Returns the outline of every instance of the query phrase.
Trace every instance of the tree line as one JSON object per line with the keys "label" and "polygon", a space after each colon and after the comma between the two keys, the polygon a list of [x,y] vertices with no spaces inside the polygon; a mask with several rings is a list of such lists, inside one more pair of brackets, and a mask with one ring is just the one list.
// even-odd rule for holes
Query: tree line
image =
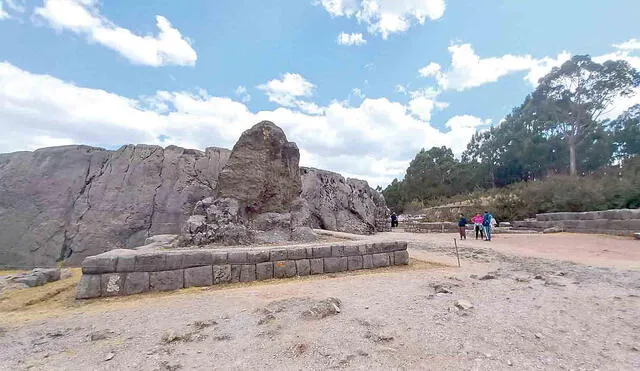
{"label": "tree line", "polygon": [[640,73],[625,61],[607,61],[601,64],[593,61],[588,55],[575,56],[540,79],[539,84],[500,124],[474,134],[460,158],[456,158],[449,147],[436,147],[419,151],[408,167],[403,180],[395,179],[383,192],[388,205],[396,212],[402,212],[407,206],[424,207],[436,205],[444,199],[485,189],[509,186],[514,183],[536,181],[557,175],[584,176],[610,169],[612,165],[621,166],[630,159],[640,155],[640,104],[632,107],[613,120],[605,119],[615,100],[633,95],[640,84]]}

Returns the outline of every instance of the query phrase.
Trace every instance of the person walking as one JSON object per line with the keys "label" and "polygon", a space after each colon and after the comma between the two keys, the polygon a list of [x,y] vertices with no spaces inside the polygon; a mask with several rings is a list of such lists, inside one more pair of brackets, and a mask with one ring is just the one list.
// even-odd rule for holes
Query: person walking
{"label": "person walking", "polygon": [[491,241],[492,220],[496,221],[495,220],[491,214],[487,211],[485,211],[483,217],[483,221],[482,223],[485,235],[485,241]]}
{"label": "person walking", "polygon": [[461,240],[466,240],[466,226],[468,222],[464,215],[461,212],[460,217],[460,218],[458,222],[459,232]]}
{"label": "person walking", "polygon": [[478,213],[478,214],[474,215],[471,220],[474,224],[475,238],[477,241],[479,234],[482,239],[484,239],[483,222],[483,217],[482,215]]}
{"label": "person walking", "polygon": [[397,216],[395,212],[393,212],[391,216],[391,227],[394,228],[394,227],[398,227],[398,220]]}

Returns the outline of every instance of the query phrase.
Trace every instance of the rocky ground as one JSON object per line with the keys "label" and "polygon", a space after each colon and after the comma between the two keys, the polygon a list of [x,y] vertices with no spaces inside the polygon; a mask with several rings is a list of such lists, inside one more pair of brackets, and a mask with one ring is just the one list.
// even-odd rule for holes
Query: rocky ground
{"label": "rocky ground", "polygon": [[[458,269],[450,235],[391,233],[378,234],[370,239],[404,239],[410,241],[411,265],[406,267],[229,286],[80,302],[73,301],[72,283],[79,275],[38,288],[21,290],[0,297],[0,369],[40,369],[53,370],[92,369],[118,370],[239,369],[468,369],[480,370],[517,369],[631,370],[640,368],[640,271],[632,264],[626,268],[618,262],[635,259],[639,246],[620,239],[598,236],[502,236],[490,243],[471,240],[459,243],[462,267]],[[40,293],[40,300],[23,301],[29,290],[41,289],[53,284],[58,292],[50,296]],[[550,252],[555,242],[559,250],[543,259],[531,246],[544,245]],[[604,243],[618,255],[611,257],[593,250]],[[565,260],[584,261],[586,253],[590,267]],[[627,257],[620,245],[632,249]]]}

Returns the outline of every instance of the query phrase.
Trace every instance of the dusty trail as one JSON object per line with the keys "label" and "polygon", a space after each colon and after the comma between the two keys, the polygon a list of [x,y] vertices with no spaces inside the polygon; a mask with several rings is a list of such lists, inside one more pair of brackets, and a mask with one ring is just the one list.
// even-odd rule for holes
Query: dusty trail
{"label": "dusty trail", "polygon": [[[378,240],[394,238],[409,240],[413,263],[408,267],[243,285],[238,285],[75,303],[70,292],[18,311],[0,313],[0,369],[91,369],[122,370],[205,369],[318,369],[335,368],[358,369],[601,369],[640,369],[640,270],[613,267],[638,267],[638,244],[619,239],[588,235],[526,236],[500,236],[490,243],[468,240],[461,243],[462,268],[453,267],[452,235],[385,233],[371,238]],[[326,311],[322,300],[333,297],[340,300],[339,314],[332,305]],[[597,254],[597,245],[621,255]],[[587,266],[565,261],[598,262]],[[423,260],[450,265],[426,264]]]}

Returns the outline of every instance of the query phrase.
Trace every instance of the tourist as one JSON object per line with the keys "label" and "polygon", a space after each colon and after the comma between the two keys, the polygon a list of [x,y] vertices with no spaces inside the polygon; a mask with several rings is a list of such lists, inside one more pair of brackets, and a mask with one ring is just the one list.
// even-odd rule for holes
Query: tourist
{"label": "tourist", "polygon": [[393,212],[391,216],[391,228],[398,227],[398,218],[395,212]]}
{"label": "tourist", "polygon": [[461,240],[466,240],[466,230],[467,220],[461,212],[460,217],[460,218],[458,222],[459,231]]}
{"label": "tourist", "polygon": [[479,213],[475,215],[474,215],[471,220],[472,221],[474,225],[475,234],[475,238],[477,241],[479,234],[482,239],[484,239],[483,222],[483,216]]}
{"label": "tourist", "polygon": [[494,223],[496,221],[495,220],[491,214],[487,211],[485,211],[483,217],[483,221],[482,223],[485,235],[485,241],[491,241],[491,240],[492,219]]}

